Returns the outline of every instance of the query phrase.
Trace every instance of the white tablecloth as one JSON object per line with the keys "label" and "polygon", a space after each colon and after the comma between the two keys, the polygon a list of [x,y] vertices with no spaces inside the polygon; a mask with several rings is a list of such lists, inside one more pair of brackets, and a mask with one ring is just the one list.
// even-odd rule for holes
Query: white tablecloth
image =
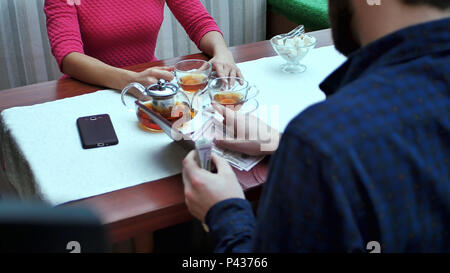
{"label": "white tablecloth", "polygon": [[332,72],[345,61],[345,57],[336,51],[334,46],[317,48],[310,52],[303,62],[308,68],[304,73],[298,74],[287,74],[280,70],[280,66],[286,62],[280,57],[271,57],[238,64],[245,77],[250,83],[255,85],[260,89],[260,93],[257,98],[260,103],[260,109],[254,114],[268,122],[273,127],[283,131],[290,121],[298,114],[308,107],[325,99],[325,95],[319,88],[319,84]]}
{"label": "white tablecloth", "polygon": [[[120,96],[116,91],[104,90],[85,95],[31,106],[10,108],[1,112],[0,127],[0,136],[2,157],[6,164],[6,174],[9,181],[22,198],[34,197],[55,205],[108,192],[167,177],[181,172],[181,162],[185,155],[184,150],[174,143],[164,134],[157,134],[145,132],[138,128],[135,114],[126,111],[120,101]],[[264,58],[254,61],[238,64],[247,80],[258,87],[261,92],[258,98],[261,105],[258,115],[282,131],[291,119],[307,107],[324,99],[324,95],[318,88],[319,83],[345,60],[332,46],[313,50],[305,60],[308,70],[301,75],[288,75],[280,71],[279,67],[284,61],[279,57]],[[113,123],[120,143],[114,146],[86,150],[82,149],[75,121],[78,117],[104,113],[109,114]]]}

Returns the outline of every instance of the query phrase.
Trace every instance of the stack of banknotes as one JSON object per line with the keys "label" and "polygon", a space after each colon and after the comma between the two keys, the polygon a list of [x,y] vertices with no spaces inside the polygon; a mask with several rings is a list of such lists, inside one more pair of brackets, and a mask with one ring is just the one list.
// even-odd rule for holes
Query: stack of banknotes
{"label": "stack of banknotes", "polygon": [[[223,117],[211,109],[205,109],[200,113],[199,113],[190,121],[185,124],[180,130],[185,135],[190,137],[193,141],[208,140],[214,143],[214,140],[218,134],[229,139],[235,138],[229,133],[225,132],[222,125]],[[249,171],[262,160],[264,159],[264,156],[251,156],[234,151],[225,150],[213,144],[212,152],[226,159],[234,167],[242,171]]]}

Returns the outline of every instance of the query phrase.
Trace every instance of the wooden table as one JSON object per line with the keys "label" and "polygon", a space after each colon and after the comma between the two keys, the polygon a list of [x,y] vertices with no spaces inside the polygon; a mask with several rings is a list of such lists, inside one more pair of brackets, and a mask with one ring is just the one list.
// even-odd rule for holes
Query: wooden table
{"label": "wooden table", "polygon": [[[190,220],[192,217],[185,206],[182,180],[180,174],[171,177],[92,197],[66,204],[71,206],[75,205],[87,206],[99,214],[108,231],[111,242],[120,242],[143,234]],[[94,92],[105,88],[85,84],[73,79],[62,79],[64,80],[53,81],[12,89],[0,91],[0,111],[11,107],[31,105],[80,95]],[[268,160],[264,160],[249,173],[236,171],[240,181],[247,181],[243,184],[248,199],[257,199],[267,174]],[[274,56],[275,54],[268,41],[253,43],[230,48],[237,62],[243,62],[265,57]],[[153,66],[170,66],[183,59],[209,59],[205,54],[195,54],[187,56],[138,65],[126,68],[133,71],[141,71]],[[319,47],[331,45],[332,41],[330,29],[309,33],[317,38]]]}

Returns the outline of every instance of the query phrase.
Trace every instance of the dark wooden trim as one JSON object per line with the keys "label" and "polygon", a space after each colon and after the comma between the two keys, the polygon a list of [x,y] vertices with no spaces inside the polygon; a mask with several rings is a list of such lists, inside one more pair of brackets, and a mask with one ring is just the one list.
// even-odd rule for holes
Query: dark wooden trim
{"label": "dark wooden trim", "polygon": [[293,22],[284,16],[280,14],[269,9],[267,12],[267,26],[266,39],[270,39],[275,36],[281,34],[286,33],[298,26],[298,24],[294,22]]}

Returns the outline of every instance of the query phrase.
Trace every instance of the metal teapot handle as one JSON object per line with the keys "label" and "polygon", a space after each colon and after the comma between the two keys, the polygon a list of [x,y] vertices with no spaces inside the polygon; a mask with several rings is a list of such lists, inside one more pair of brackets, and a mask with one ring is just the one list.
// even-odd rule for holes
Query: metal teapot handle
{"label": "metal teapot handle", "polygon": [[123,104],[127,109],[129,111],[135,112],[135,109],[130,107],[126,104],[125,96],[128,91],[132,88],[134,88],[141,92],[143,96],[144,95],[145,97],[145,87],[142,85],[138,83],[130,83],[122,90],[121,95],[121,100]]}

